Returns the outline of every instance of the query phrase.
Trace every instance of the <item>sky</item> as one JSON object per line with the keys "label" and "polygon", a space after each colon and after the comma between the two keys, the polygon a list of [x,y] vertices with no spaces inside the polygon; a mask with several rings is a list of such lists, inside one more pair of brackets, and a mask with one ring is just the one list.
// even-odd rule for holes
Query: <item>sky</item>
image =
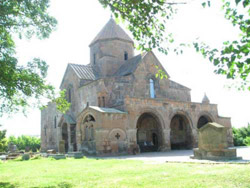
{"label": "sky", "polygon": [[[49,66],[48,76],[47,81],[59,89],[60,84],[68,63],[85,64],[89,64],[89,44],[107,22],[110,19],[111,13],[108,9],[104,9],[97,0],[81,1],[83,0],[51,0],[50,14],[58,20],[57,30],[53,32],[47,40],[29,39],[16,40],[16,47],[19,63],[24,64],[35,57],[38,57],[46,61]],[[232,117],[232,126],[237,127],[247,126],[250,121],[249,107],[250,105],[250,91],[238,91],[229,87],[232,83],[221,76],[213,73],[215,67],[191,48],[185,49],[184,54],[178,55],[171,53],[167,56],[155,51],[154,52],[169,74],[171,79],[184,85],[191,89],[192,102],[201,102],[205,92],[212,103],[218,105],[219,116]],[[238,30],[231,25],[229,21],[225,20],[219,5],[218,1],[211,1],[212,7],[208,9],[203,9],[199,0],[193,0],[189,5],[178,6],[178,12],[166,27],[175,34],[176,41],[190,42],[197,37],[215,47],[220,46],[223,41],[234,39],[238,37]],[[7,136],[13,135],[17,136],[24,135],[40,135],[40,110],[36,109],[30,109],[27,114],[27,117],[20,113],[0,118],[0,122],[7,131]],[[131,36],[125,25],[120,24],[125,30]]]}

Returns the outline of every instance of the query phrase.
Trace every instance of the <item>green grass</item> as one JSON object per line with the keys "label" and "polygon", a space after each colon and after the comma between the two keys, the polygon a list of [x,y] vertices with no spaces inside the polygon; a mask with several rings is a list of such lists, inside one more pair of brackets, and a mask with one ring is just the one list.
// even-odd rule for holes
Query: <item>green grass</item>
{"label": "green grass", "polygon": [[64,188],[79,187],[83,188],[90,187],[105,187],[109,188],[118,187],[146,187],[150,188],[155,187],[181,187],[185,188],[190,187],[224,188],[235,187],[246,187],[250,188],[250,165],[218,164],[182,164],[178,163],[152,164],[145,163],[141,161],[125,160],[104,160],[88,159],[67,159],[63,160],[41,159],[25,161],[9,161],[5,163],[0,163],[0,188],[14,188],[18,187],[22,188],[29,187],[59,187]]}

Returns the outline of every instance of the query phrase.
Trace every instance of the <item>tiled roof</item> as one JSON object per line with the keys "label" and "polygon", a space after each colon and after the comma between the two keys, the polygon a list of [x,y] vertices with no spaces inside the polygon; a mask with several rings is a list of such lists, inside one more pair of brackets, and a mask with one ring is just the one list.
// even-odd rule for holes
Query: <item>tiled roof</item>
{"label": "tiled roof", "polygon": [[118,70],[115,74],[115,76],[125,76],[131,74],[136,70],[137,66],[141,60],[142,59],[142,55],[140,54],[126,61]]}
{"label": "tiled roof", "polygon": [[88,65],[71,64],[70,64],[69,65],[75,72],[80,79],[91,80],[95,80],[99,77],[98,76],[96,72],[93,68],[92,66]]}
{"label": "tiled roof", "polygon": [[89,46],[93,45],[95,43],[100,40],[115,39],[119,39],[127,41],[133,43],[133,41],[123,29],[118,25],[116,23],[112,17],[108,22],[102,29],[90,44]]}
{"label": "tiled roof", "polygon": [[76,124],[76,122],[75,117],[74,119],[71,115],[65,114],[63,115],[65,120],[68,124]]}

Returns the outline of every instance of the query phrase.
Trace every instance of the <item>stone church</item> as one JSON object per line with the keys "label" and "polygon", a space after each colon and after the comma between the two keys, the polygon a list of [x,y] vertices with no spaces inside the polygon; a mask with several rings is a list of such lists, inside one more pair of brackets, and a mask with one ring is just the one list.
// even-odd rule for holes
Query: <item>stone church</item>
{"label": "stone church", "polygon": [[[90,62],[88,65],[78,64],[68,64],[59,89],[66,89],[66,96],[71,105],[70,109],[66,114],[62,114],[57,111],[55,104],[49,103],[47,108],[41,112],[41,146],[42,152],[52,148],[59,152],[59,143],[64,143],[63,145],[66,152],[79,151],[89,154],[104,155],[132,154],[134,153],[151,151],[164,151],[178,149],[190,149],[198,146],[198,129],[209,122],[216,122],[226,127],[229,147],[233,145],[231,122],[230,118],[222,117],[218,116],[217,104],[211,104],[206,94],[201,103],[197,103],[191,102],[190,89],[172,80],[153,52],[149,52],[137,55],[134,55],[134,42],[118,24],[111,18],[90,44]],[[158,71],[156,66],[163,70],[169,78],[166,79],[160,79],[155,76]]]}

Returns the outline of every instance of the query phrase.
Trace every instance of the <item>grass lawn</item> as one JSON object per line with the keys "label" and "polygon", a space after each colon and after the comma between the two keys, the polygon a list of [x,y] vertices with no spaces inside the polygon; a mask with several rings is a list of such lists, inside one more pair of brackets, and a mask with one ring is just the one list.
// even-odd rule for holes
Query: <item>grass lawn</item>
{"label": "grass lawn", "polygon": [[125,160],[106,160],[88,159],[66,159],[62,160],[42,159],[23,161],[9,161],[4,163],[0,163],[0,188],[14,188],[18,187],[22,188],[29,187],[40,187],[44,188],[53,187],[62,187],[66,188],[75,187],[105,187],[109,188],[116,187],[146,187],[150,188],[155,187],[181,187],[185,188],[190,187],[206,187],[210,188],[214,187],[218,188],[221,187],[225,188],[234,187],[246,187],[250,188],[250,165],[218,164],[214,165],[204,164],[182,164],[178,163],[152,164],[145,163],[141,161]]}

